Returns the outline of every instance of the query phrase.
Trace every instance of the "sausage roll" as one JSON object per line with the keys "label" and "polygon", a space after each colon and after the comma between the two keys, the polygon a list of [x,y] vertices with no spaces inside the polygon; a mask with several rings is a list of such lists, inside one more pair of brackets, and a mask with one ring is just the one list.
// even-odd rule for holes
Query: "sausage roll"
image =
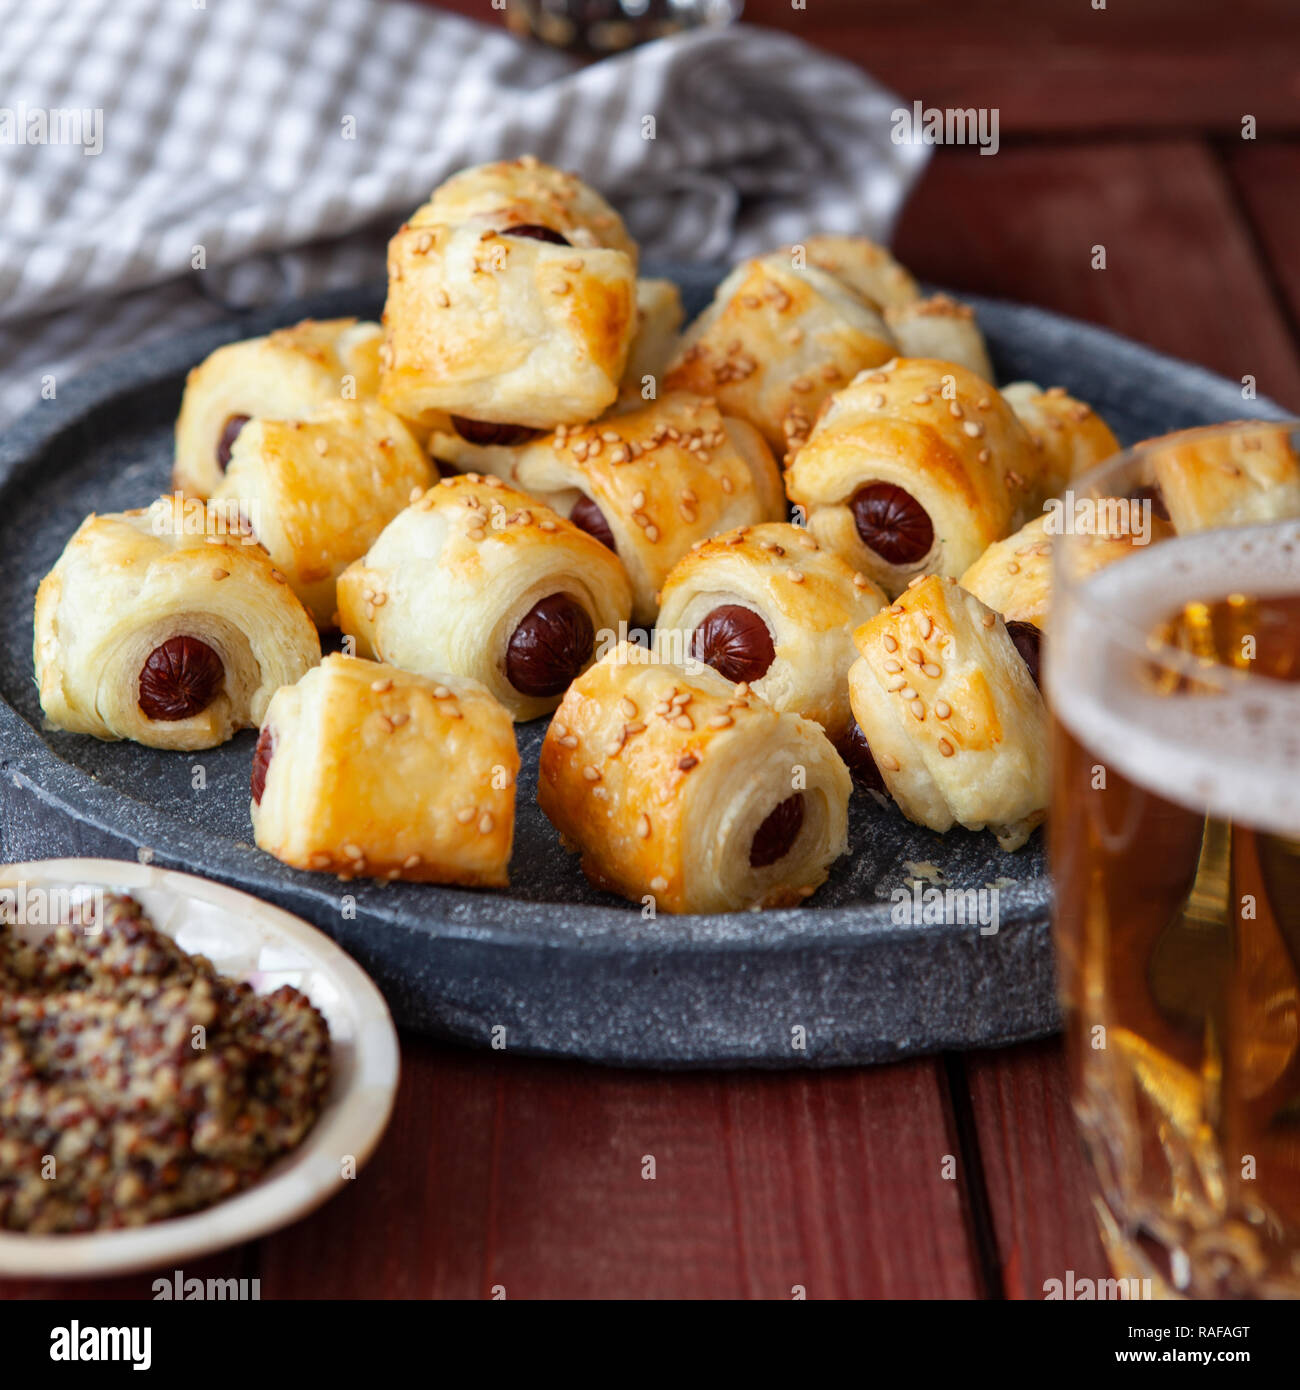
{"label": "sausage roll", "polygon": [[346,566],[363,555],[387,522],[408,504],[413,488],[423,493],[436,477],[428,458],[398,418],[374,402],[332,402],[299,420],[251,420],[236,440],[225,475],[213,498],[240,508],[254,532],[320,628],[334,625],[336,580]]}
{"label": "sausage roll", "polygon": [[[660,279],[638,279],[636,289],[637,325],[630,349],[617,404],[618,409],[636,408],[659,394],[659,384],[676,349],[684,314],[679,289],[671,281]],[[647,396],[648,382],[653,382],[653,393]]]}
{"label": "sausage roll", "polygon": [[984,380],[957,364],[926,359],[900,359],[862,374],[829,401],[810,437],[785,472],[789,498],[804,510],[810,532],[893,595],[920,571],[960,575],[986,548],[1032,515],[1040,502],[1037,453],[1009,405]]}
{"label": "sausage roll", "polygon": [[[634,588],[633,618],[640,624],[652,624],[658,609],[658,591],[674,564],[697,542],[733,526],[785,517],[786,507],[778,469],[762,437],[747,422],[722,416],[714,403],[685,393],[671,393],[655,403],[589,425],[565,430],[514,451],[495,450],[487,465],[588,532],[620,557]],[[451,441],[440,438],[441,450],[460,463],[460,452]]]}
{"label": "sausage roll", "polygon": [[893,604],[857,630],[853,638],[861,655],[849,672],[850,695],[862,756],[872,758],[887,792],[910,820],[943,833],[957,823],[971,830],[991,828],[1003,849],[1019,849],[1045,815],[1048,797],[1047,715],[1035,679],[1011,634],[998,615],[948,577],[930,576],[920,579]]}
{"label": "sausage roll", "polygon": [[[921,291],[913,277],[885,248],[863,237],[826,234],[806,238],[801,244],[805,263],[829,274],[850,288],[879,313],[920,299]],[[783,248],[788,258],[797,255],[798,246]]]}
{"label": "sausage roll", "polygon": [[35,612],[35,673],[45,716],[55,727],[108,740],[129,739],[158,748],[193,750],[218,746],[243,727],[258,726],[277,687],[297,680],[321,658],[316,628],[286,581],[251,535],[230,532],[211,504],[175,495],[158,499],[150,508],[86,518],[38,589]]}
{"label": "sausage roll", "polygon": [[1151,460],[1153,492],[1158,510],[1165,511],[1179,535],[1212,528],[1260,524],[1300,514],[1300,468],[1291,428],[1263,423],[1249,433],[1219,436],[1193,431],[1144,443],[1160,445]]}
{"label": "sausage roll", "polygon": [[573,684],[548,728],[540,757],[538,800],[593,883],[610,891],[675,912],[714,912],[797,904],[825,881],[831,863],[846,849],[850,776],[818,724],[774,708],[706,667],[689,674],[680,666],[658,663],[643,648],[623,642]]}
{"label": "sausage roll", "polygon": [[342,319],[323,321],[307,320],[264,336],[220,347],[188,374],[175,431],[174,486],[192,497],[207,498],[216,491],[228,464],[234,442],[249,419],[261,416],[279,419],[298,419],[329,401],[373,399],[378,386],[382,330],[378,324]]}
{"label": "sausage roll", "polygon": [[577,179],[540,165],[515,162],[466,171],[443,186],[396,234],[389,245],[385,340],[382,350],[381,400],[398,414],[424,425],[447,412],[474,442],[513,442],[520,431],[591,420],[615,403],[636,325],[636,252],[612,209]]}
{"label": "sausage roll", "polygon": [[1059,386],[1043,391],[1033,382],[1017,382],[1004,387],[1002,394],[1025,427],[1042,460],[1040,465],[1046,496],[1062,492],[1069,482],[1119,451],[1121,446],[1108,425],[1090,406],[1070,396]]}
{"label": "sausage roll", "polygon": [[798,713],[819,723],[837,744],[852,723],[846,677],[856,654],[851,633],[886,604],[883,591],[800,528],[783,522],[741,527],[696,545],[673,569],[664,584],[654,646],[660,660],[704,662],[732,682],[744,683],[778,710]]}
{"label": "sausage roll", "polygon": [[409,219],[412,226],[455,225],[483,218],[500,232],[510,229],[546,240],[561,237],[571,245],[588,249],[603,247],[622,252],[636,264],[638,249],[612,206],[596,191],[575,175],[528,157],[470,167],[445,180]]}
{"label": "sausage roll", "polygon": [[514,829],[515,789],[520,762],[509,713],[476,681],[462,676],[426,677],[364,660],[332,654],[296,684],[283,686],[272,698],[255,750],[251,780],[251,815],[257,845],[291,866],[341,875],[504,888]]}
{"label": "sausage roll", "polygon": [[[1029,624],[1046,631],[1050,614],[1052,546],[1060,525],[1051,513],[1044,513],[1001,541],[996,542],[960,577],[960,585],[1000,614],[1012,630],[1018,624]],[[1095,532],[1075,533],[1070,539],[1071,564],[1080,579],[1130,554],[1136,548],[1170,538],[1174,529],[1152,512],[1134,517],[1128,510],[1136,503],[1127,499],[1109,499],[1125,509],[1115,526],[1102,517]]]}
{"label": "sausage roll", "polygon": [[780,252],[736,266],[719,287],[711,305],[688,329],[665,379],[667,389],[691,391],[716,398],[723,412],[745,419],[758,428],[779,456],[802,445],[823,401],[863,368],[885,362],[897,354],[896,343],[878,313],[838,280],[817,268],[793,269],[790,256]]}
{"label": "sausage roll", "polygon": [[917,358],[928,358],[957,363],[991,384],[995,378],[983,336],[971,307],[942,294],[885,308],[884,317],[899,346],[900,355]]}
{"label": "sausage roll", "polygon": [[365,556],[342,573],[337,588],[340,627],[357,641],[358,654],[431,676],[449,673],[476,678],[520,721],[552,711],[571,681],[595,658],[598,639],[609,644],[630,615],[633,591],[621,563],[607,547],[536,500],[492,477],[470,474],[442,480],[390,521]]}

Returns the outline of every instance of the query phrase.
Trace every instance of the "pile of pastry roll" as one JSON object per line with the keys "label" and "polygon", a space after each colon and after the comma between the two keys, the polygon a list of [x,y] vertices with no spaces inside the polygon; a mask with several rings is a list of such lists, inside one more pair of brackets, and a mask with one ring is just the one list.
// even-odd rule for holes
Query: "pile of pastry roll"
{"label": "pile of pastry roll", "polygon": [[[205,749],[258,726],[250,808],[257,845],[291,865],[335,874],[502,887],[507,882],[519,761],[512,722],[553,714],[541,754],[538,800],[595,884],[675,913],[796,904],[815,891],[846,846],[847,806],[855,782],[934,830],[990,828],[1007,849],[1023,844],[1046,810],[1046,720],[1036,667],[1049,587],[1043,502],[1119,445],[1087,404],[1024,383],[997,390],[972,312],[947,298],[923,299],[913,278],[879,246],[853,237],[817,237],[737,266],[684,336],[676,287],[638,277],[638,251],[612,207],[576,177],[525,159],[467,170],[442,185],[391,240],[384,324],[312,321],[219,349],[189,374],[177,425],[173,493],[140,510],[87,518],[38,590],[35,671],[46,719],[61,729],[170,749]],[[337,629],[347,654],[321,655],[319,632]],[[654,625],[653,647],[618,639]]]}

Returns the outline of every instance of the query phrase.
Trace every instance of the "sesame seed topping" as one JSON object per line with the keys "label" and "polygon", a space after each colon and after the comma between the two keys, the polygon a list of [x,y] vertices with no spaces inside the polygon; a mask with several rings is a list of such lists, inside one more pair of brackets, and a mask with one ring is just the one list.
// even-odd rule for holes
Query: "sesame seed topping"
{"label": "sesame seed topping", "polygon": [[938,743],[939,750],[942,756],[947,757],[952,757],[955,751],[953,744],[945,738],[941,738]]}
{"label": "sesame seed topping", "polygon": [[886,633],[883,638],[883,644],[888,651],[893,652],[898,650],[899,645],[896,638],[891,634]]}
{"label": "sesame seed topping", "polygon": [[382,694],[392,689],[392,680],[388,678],[383,678],[372,682],[370,687],[371,691],[377,694]]}
{"label": "sesame seed topping", "polygon": [[917,720],[923,721],[925,717],[925,708],[923,702],[918,698],[911,700],[909,707],[912,714]]}
{"label": "sesame seed topping", "polygon": [[485,835],[490,833],[494,826],[494,818],[490,812],[484,812],[480,818],[477,827],[480,833]]}
{"label": "sesame seed topping", "polygon": [[921,636],[923,640],[928,640],[932,633],[934,625],[932,619],[927,615],[922,615],[920,623]]}
{"label": "sesame seed topping", "polygon": [[924,664],[925,658],[919,647],[914,646],[908,649],[907,658],[914,664],[919,666]]}
{"label": "sesame seed topping", "polygon": [[947,701],[941,699],[936,701],[934,708],[935,715],[938,719],[943,720],[949,718],[952,712],[951,707]]}
{"label": "sesame seed topping", "polygon": [[896,692],[903,689],[907,684],[906,677],[900,674],[893,677],[887,682],[886,689],[891,693]]}
{"label": "sesame seed topping", "polygon": [[983,627],[990,628],[994,625],[996,619],[996,614],[990,611],[985,613],[982,618]]}
{"label": "sesame seed topping", "polygon": [[942,668],[934,662],[928,662],[923,665],[922,670],[925,675],[932,679],[938,679],[942,674]]}
{"label": "sesame seed topping", "polygon": [[642,813],[639,818],[637,825],[637,831],[640,838],[647,839],[650,837],[652,827],[648,815]]}
{"label": "sesame seed topping", "polygon": [[900,770],[901,765],[896,757],[887,753],[881,753],[876,761],[887,771],[896,772]]}
{"label": "sesame seed topping", "polygon": [[694,754],[686,754],[678,760],[677,767],[681,771],[686,772],[698,765],[699,760]]}
{"label": "sesame seed topping", "polygon": [[796,569],[791,569],[787,571],[787,576],[792,583],[799,584],[803,583],[805,577],[802,572]]}
{"label": "sesame seed topping", "polygon": [[634,701],[625,696],[621,698],[619,708],[626,718],[632,718],[637,714],[638,710]]}
{"label": "sesame seed topping", "polygon": [[734,722],[732,716],[725,714],[718,714],[709,718],[707,722],[708,727],[715,729],[724,729],[732,726]]}
{"label": "sesame seed topping", "polygon": [[895,673],[903,670],[903,668],[900,662],[895,659],[886,659],[883,664],[884,669],[888,672]]}
{"label": "sesame seed topping", "polygon": [[583,777],[588,781],[593,782],[601,780],[601,772],[596,766],[589,764],[583,767]]}

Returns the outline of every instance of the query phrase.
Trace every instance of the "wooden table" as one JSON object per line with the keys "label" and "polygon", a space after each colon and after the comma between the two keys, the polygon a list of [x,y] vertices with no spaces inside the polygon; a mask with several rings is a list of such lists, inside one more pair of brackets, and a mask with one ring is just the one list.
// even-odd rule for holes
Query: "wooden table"
{"label": "wooden table", "polygon": [[[264,1240],[186,1269],[191,1275],[260,1277],[262,1297],[488,1297],[500,1285],[509,1297],[790,1298],[798,1285],[812,1298],[1040,1297],[1045,1278],[1104,1273],[1057,1042],[930,1058],[886,1067],[823,1073],[642,1074],[460,1051],[407,1038],[396,1117],[378,1154],[353,1187],[313,1217]],[[1260,390],[1300,413],[1300,18],[1291,0],[1123,0],[1097,11],[1085,0],[812,0],[799,12],[786,0],[749,0],[748,18],[781,27],[865,66],[911,102],[1000,108],[1002,150],[990,159],[968,149],[938,153],[897,229],[896,251],[918,275],[948,287],[1021,299],[1098,323],[1237,379],[1254,375]],[[0,1294],[148,1295],[149,1276],[79,1285],[0,1285]],[[455,0],[451,7],[484,18],[483,0]],[[1091,247],[1107,246],[1107,270],[1090,269]],[[1257,139],[1241,139],[1244,115],[1257,119]],[[642,1177],[644,1156],[655,1156],[655,1179]]]}

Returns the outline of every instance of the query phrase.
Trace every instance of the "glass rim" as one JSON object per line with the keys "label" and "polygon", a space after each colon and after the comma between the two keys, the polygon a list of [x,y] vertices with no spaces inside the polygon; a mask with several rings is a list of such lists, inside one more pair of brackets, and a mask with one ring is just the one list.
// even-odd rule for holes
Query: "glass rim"
{"label": "glass rim", "polygon": [[[1140,656],[1178,674],[1194,676],[1203,683],[1213,683],[1217,674],[1222,685],[1271,679],[1234,667],[1214,663],[1153,636],[1152,632],[1135,623],[1111,604],[1097,602],[1086,581],[1067,577],[1066,556],[1075,533],[1067,532],[1053,537],[1051,561],[1051,601],[1054,609],[1068,596],[1069,603],[1082,605],[1092,617],[1106,619],[1112,640]],[[1124,448],[1066,483],[1063,494],[1096,499],[1132,496],[1131,473],[1137,466],[1167,450],[1173,443],[1244,436],[1263,431],[1287,430],[1300,441],[1300,418],[1285,416],[1278,418],[1260,416],[1195,427],[1152,438]],[[1211,527],[1195,535],[1230,534],[1241,527]],[[1117,489],[1110,485],[1115,477],[1128,473],[1131,485]],[[1188,594],[1188,602],[1203,596]]]}

